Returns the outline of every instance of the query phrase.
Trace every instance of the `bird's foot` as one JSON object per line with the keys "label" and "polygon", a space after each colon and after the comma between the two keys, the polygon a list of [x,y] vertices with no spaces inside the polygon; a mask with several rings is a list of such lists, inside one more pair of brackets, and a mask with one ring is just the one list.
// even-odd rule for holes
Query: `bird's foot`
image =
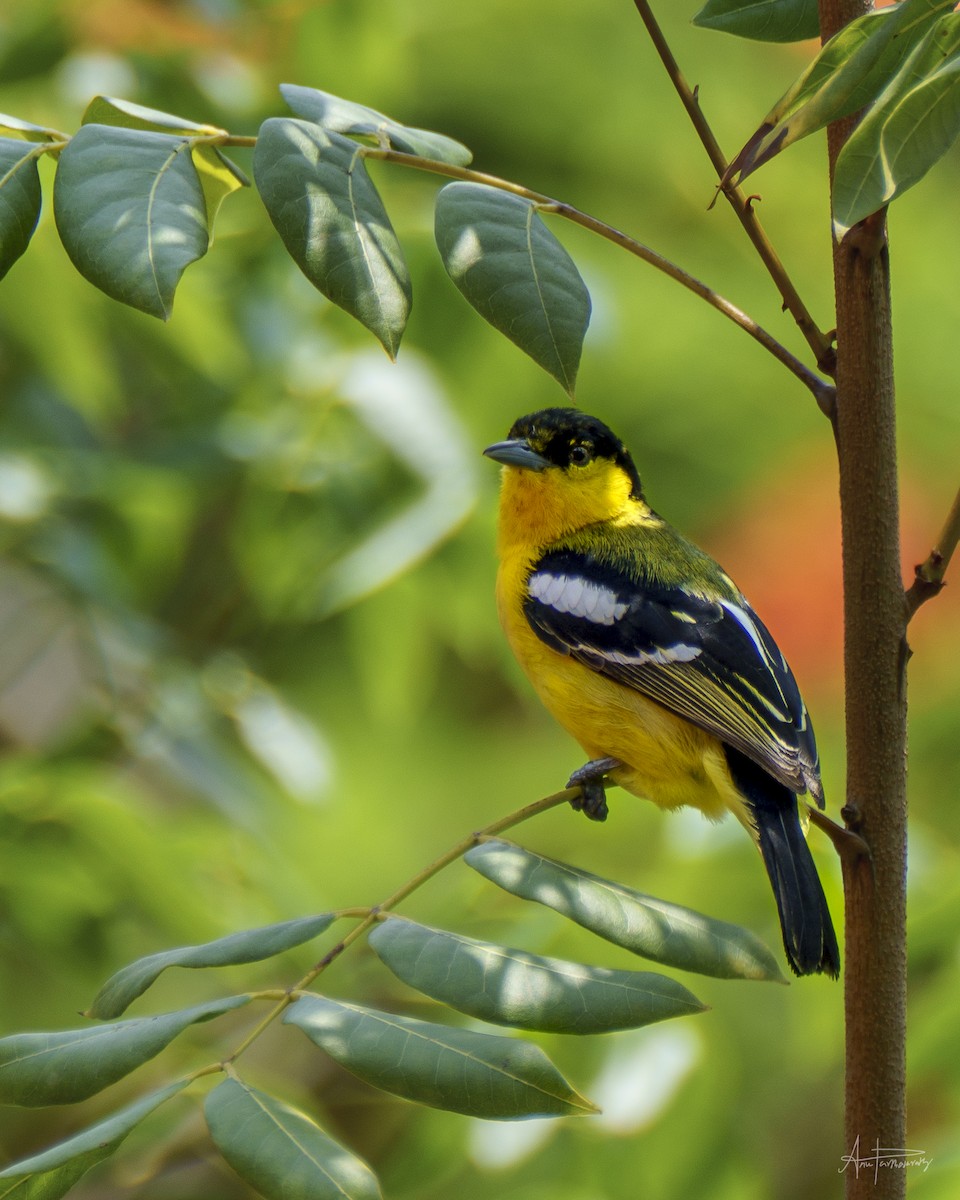
{"label": "bird's foot", "polygon": [[604,821],[609,813],[605,797],[606,783],[605,777],[610,771],[623,765],[620,760],[610,757],[605,757],[589,761],[572,773],[567,783],[567,788],[580,787],[580,795],[574,798],[570,802],[575,811],[583,811],[588,818],[595,821]]}

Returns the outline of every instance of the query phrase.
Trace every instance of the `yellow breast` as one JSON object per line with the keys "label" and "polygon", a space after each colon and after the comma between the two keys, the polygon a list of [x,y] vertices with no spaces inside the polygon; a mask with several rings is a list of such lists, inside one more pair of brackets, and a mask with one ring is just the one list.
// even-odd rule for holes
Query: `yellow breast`
{"label": "yellow breast", "polygon": [[730,809],[752,831],[743,803],[731,780],[721,744],[712,736],[639,693],[596,673],[579,662],[550,648],[534,634],[522,609],[533,564],[530,555],[522,552],[505,554],[497,579],[497,601],[500,620],[512,651],[550,713],[580,744],[590,758],[615,757],[626,765],[611,774],[615,782],[633,794],[647,798],[667,809],[691,804],[715,820]]}

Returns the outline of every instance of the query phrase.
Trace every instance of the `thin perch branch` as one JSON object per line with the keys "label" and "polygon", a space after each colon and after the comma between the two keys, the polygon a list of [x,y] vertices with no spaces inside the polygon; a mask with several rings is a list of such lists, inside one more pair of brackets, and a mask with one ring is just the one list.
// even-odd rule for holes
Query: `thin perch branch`
{"label": "thin perch branch", "polygon": [[376,923],[382,913],[389,912],[443,869],[454,862],[485,838],[494,836],[564,803],[568,803],[578,795],[580,788],[568,788],[531,803],[497,820],[462,839],[409,880],[384,901],[370,908],[340,910],[336,916],[358,915],[359,922],[315,964],[297,983],[286,989],[274,1006],[223,1061],[221,1066],[227,1068],[269,1027],[298,996],[352,944]]}
{"label": "thin perch branch", "polygon": [[[723,185],[719,188],[728,201],[759,255],[782,297],[784,308],[790,312],[815,356],[819,369],[832,377],[836,367],[836,353],[829,336],[821,331],[801,299],[787,272],[760,223],[751,200],[737,186]],[[697,91],[688,84],[659,26],[647,0],[634,0],[635,6],[674,87],[721,181],[727,169],[728,163],[700,107]]]}
{"label": "thin perch branch", "polygon": [[906,621],[909,622],[922,604],[939,594],[945,585],[944,575],[960,540],[960,491],[959,489],[941,532],[927,558],[915,567],[915,579],[905,593]]}
{"label": "thin perch branch", "polygon": [[552,213],[596,234],[626,250],[662,272],[704,300],[750,335],[799,379],[811,392],[822,411],[831,416],[834,408],[835,389],[804,364],[747,314],[707,285],[647,246],[612,226],[568,204],[531,190],[522,185],[485,173],[385,148],[362,147],[361,154],[365,157],[408,166],[464,181],[482,184],[522,197],[537,205],[540,211]]}

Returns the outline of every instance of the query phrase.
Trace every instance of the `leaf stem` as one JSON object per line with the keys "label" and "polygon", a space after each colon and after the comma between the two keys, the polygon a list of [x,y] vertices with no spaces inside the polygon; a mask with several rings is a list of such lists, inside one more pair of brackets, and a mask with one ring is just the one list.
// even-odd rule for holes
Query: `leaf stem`
{"label": "leaf stem", "polygon": [[187,1078],[192,1082],[205,1076],[223,1072],[228,1069],[224,1063],[220,1062],[215,1062],[206,1065],[191,1072]]}
{"label": "leaf stem", "polygon": [[[790,312],[815,356],[819,369],[832,377],[836,369],[836,353],[830,337],[821,331],[806,307],[757,217],[751,197],[746,196],[738,186],[722,183],[719,188],[731,206],[779,291],[785,308]],[[728,163],[700,107],[697,89],[692,89],[685,78],[667,42],[647,0],[634,0],[634,4],[669,77],[719,178],[723,180]]]}
{"label": "leaf stem", "polygon": [[808,368],[747,314],[707,285],[649,247],[610,225],[570,205],[534,191],[522,185],[486,173],[385,148],[364,147],[361,152],[366,157],[408,166],[464,181],[478,183],[517,195],[536,204],[540,211],[555,214],[611,242],[659,270],[704,300],[750,335],[799,379],[812,393],[822,411],[831,416],[834,402],[834,388]]}
{"label": "leaf stem", "polygon": [[909,589],[905,592],[906,621],[909,622],[923,603],[939,594],[945,585],[944,575],[960,540],[960,489],[958,491],[943,527],[927,558],[915,567],[915,577]]}
{"label": "leaf stem", "polygon": [[[385,900],[369,909],[340,909],[339,916],[357,915],[362,919],[295,984],[286,990],[274,1006],[219,1066],[226,1070],[322,972],[352,944],[356,941],[385,913],[390,911],[442,870],[484,839],[491,837],[575,798],[581,790],[577,787],[565,789],[529,804],[517,810],[460,840],[399,888]],[[265,998],[265,993],[257,993]]]}

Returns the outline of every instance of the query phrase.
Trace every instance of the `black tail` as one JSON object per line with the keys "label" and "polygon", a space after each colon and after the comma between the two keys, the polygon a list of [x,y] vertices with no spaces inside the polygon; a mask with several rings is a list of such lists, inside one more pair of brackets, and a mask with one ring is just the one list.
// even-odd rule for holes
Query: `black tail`
{"label": "black tail", "polygon": [[739,751],[726,747],[727,760],[735,782],[747,801],[758,835],[759,846],[777,903],[786,955],[796,975],[823,973],[835,978],[839,975],[840,961],[835,932],[820,881],[800,824],[797,797]]}

